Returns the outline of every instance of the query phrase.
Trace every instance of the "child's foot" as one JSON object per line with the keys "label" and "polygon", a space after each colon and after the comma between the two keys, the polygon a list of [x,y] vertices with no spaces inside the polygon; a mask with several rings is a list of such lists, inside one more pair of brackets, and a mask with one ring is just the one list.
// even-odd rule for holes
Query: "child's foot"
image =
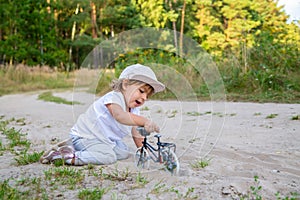
{"label": "child's foot", "polygon": [[60,153],[63,159],[65,160],[74,158],[74,151],[75,151],[73,147],[69,146],[62,146],[58,148],[58,150]]}
{"label": "child's foot", "polygon": [[70,146],[62,146],[57,149],[58,150],[52,149],[45,153],[44,154],[40,159],[40,161],[42,164],[46,164],[54,161],[60,159],[68,160],[69,159],[73,159],[74,157],[74,149]]}
{"label": "child's foot", "polygon": [[54,161],[58,159],[62,159],[62,156],[60,152],[58,151],[52,150],[52,149],[47,152],[45,153],[44,154],[40,159],[40,161],[42,164],[46,164]]}

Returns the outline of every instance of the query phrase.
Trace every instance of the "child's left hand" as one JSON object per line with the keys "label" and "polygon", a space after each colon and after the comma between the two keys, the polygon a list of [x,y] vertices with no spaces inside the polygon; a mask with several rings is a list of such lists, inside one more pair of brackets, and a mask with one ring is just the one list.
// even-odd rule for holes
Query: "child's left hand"
{"label": "child's left hand", "polygon": [[147,122],[146,120],[144,127],[146,131],[150,133],[154,132],[158,132],[156,133],[160,132],[160,130],[159,126],[154,123],[153,121],[149,120]]}

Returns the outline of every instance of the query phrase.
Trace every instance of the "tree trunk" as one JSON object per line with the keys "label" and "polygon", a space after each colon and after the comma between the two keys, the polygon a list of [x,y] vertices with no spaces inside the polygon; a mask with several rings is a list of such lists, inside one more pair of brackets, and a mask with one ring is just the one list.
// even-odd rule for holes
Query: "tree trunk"
{"label": "tree trunk", "polygon": [[[173,30],[174,36],[174,45],[176,50],[176,54],[177,54],[179,53],[178,48],[177,34],[176,21],[172,21]],[[172,1],[169,1],[170,10],[173,11],[172,2]],[[176,0],[174,0],[175,4],[176,2]]]}
{"label": "tree trunk", "polygon": [[184,24],[185,13],[186,5],[186,0],[184,0],[183,5],[182,11],[181,22],[180,37],[179,45],[180,47],[180,55],[184,54],[183,53],[183,40]]}
{"label": "tree trunk", "polygon": [[91,2],[91,4],[90,2],[92,10],[91,13],[92,29],[92,38],[97,38],[96,22],[96,8],[95,3]]}
{"label": "tree trunk", "polygon": [[[67,72],[69,72],[71,68],[72,58],[72,44],[69,49],[69,63],[67,68]],[[73,24],[71,36],[71,42],[75,41],[74,40],[76,29],[76,21],[74,21]],[[78,3],[75,11],[75,15],[77,15],[79,11],[79,5]]]}
{"label": "tree trunk", "polygon": [[114,37],[114,25],[111,25],[110,29],[111,27],[111,37]]}
{"label": "tree trunk", "polygon": [[[92,37],[93,39],[97,38],[96,21],[96,7],[95,3],[91,1],[90,3],[91,9],[91,15],[92,31]],[[97,65],[99,65],[98,52],[98,48],[94,48],[93,51],[93,68],[96,69],[100,66]]]}

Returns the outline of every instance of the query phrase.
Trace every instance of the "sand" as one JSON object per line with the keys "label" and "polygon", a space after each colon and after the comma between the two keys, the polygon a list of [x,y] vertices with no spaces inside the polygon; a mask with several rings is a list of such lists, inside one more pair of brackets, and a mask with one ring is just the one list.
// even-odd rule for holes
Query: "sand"
{"label": "sand", "polygon": [[[181,168],[178,176],[173,176],[167,172],[159,170],[156,163],[151,163],[152,169],[140,171],[140,175],[148,179],[147,183],[136,187],[135,180],[130,179],[123,181],[117,180],[113,181],[101,180],[93,181],[89,180],[84,181],[83,188],[90,188],[99,187],[99,181],[102,187],[109,187],[102,199],[241,199],[244,194],[254,199],[252,186],[261,186],[261,190],[257,193],[265,199],[276,199],[275,193],[279,192],[281,197],[291,197],[291,193],[300,193],[300,120],[292,120],[293,116],[300,115],[300,104],[294,104],[219,102],[148,101],[143,107],[142,114],[157,122],[161,127],[162,140],[176,143],[177,147],[176,153],[179,159]],[[11,124],[26,133],[26,137],[31,143],[30,150],[39,152],[47,150],[57,142],[68,138],[68,133],[78,116],[97,98],[93,93],[65,91],[63,92],[55,92],[54,95],[81,102],[81,104],[73,106],[42,101],[37,99],[39,92],[21,94],[7,95],[0,97],[0,116],[4,116],[4,119],[16,118],[25,118],[25,125]],[[16,166],[13,153],[5,152],[1,157],[0,176],[1,181],[8,179],[19,179],[30,176],[44,177],[44,171],[56,167],[37,163],[21,166]],[[121,171],[129,170],[133,177],[138,176],[138,169],[134,167],[133,157],[102,168],[108,171],[117,169]],[[74,190],[68,189],[53,191],[48,191],[51,199],[78,199],[77,193],[82,187]],[[201,159],[208,162],[208,166],[204,168],[198,168],[192,167]],[[131,137],[124,138],[133,153],[135,149]],[[70,166],[75,169],[80,169],[84,167]],[[258,182],[254,181],[254,176],[258,176]],[[155,141],[153,137],[149,137],[150,141]],[[103,169],[98,165],[95,169]]]}

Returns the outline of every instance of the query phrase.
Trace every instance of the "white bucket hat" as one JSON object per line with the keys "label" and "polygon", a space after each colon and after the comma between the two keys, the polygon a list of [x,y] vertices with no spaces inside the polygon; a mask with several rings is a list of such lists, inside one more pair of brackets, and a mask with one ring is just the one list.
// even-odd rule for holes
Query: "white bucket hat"
{"label": "white bucket hat", "polygon": [[141,81],[153,87],[155,93],[163,91],[165,89],[165,85],[158,81],[155,74],[150,67],[145,66],[140,64],[133,64],[135,65],[131,65],[125,68],[121,74],[120,73],[119,79],[131,79]]}

